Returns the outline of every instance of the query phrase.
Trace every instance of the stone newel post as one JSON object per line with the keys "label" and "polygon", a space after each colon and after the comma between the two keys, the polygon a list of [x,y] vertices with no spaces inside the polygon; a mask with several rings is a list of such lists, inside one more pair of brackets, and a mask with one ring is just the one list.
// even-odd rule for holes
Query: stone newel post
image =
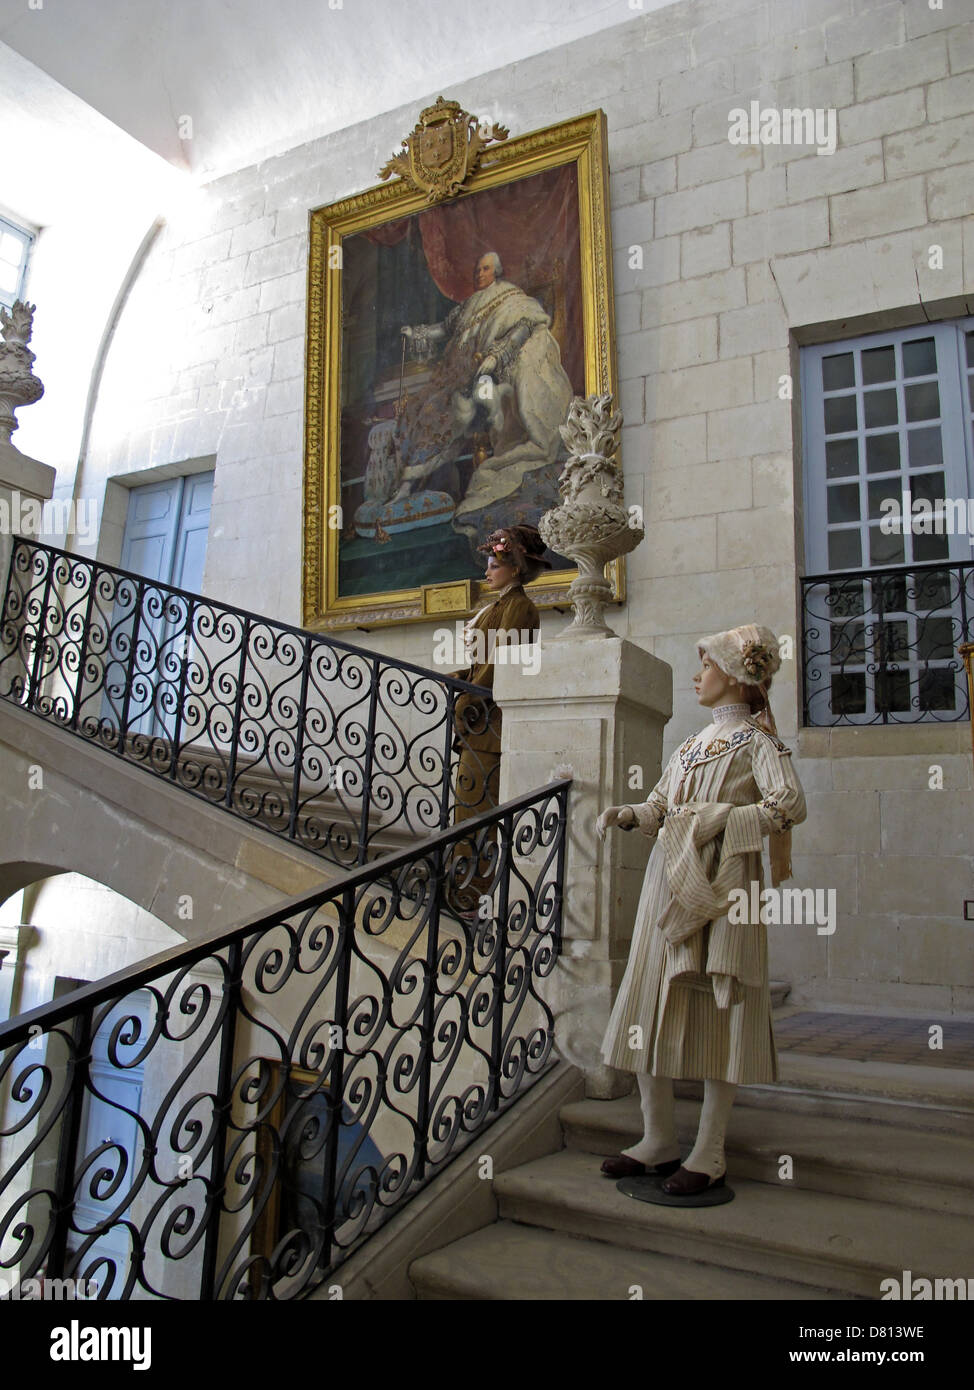
{"label": "stone newel post", "polygon": [[663,727],[672,712],[672,673],[670,667],[638,646],[614,635],[604,622],[603,611],[612,594],[604,565],[637,546],[644,530],[632,527],[623,503],[622,476],[616,456],[622,419],[606,395],[574,400],[562,434],[572,453],[559,480],[564,504],[540,518],[539,530],[550,547],[578,561],[579,575],[570,588],[575,620],[563,632],[540,643],[540,661],[497,663],[493,694],[503,710],[500,797],[502,801],[541,786],[568,767],[575,781],[570,795],[562,958],[548,980],[548,998],[555,1014],[555,1051],[584,1071],[588,1095],[607,1098],[628,1093],[634,1084],[632,1075],[606,1067],[599,1047],[625,964],[649,847],[641,834],[610,831],[603,845],[596,836],[593,822],[604,806],[642,801],[660,777]]}

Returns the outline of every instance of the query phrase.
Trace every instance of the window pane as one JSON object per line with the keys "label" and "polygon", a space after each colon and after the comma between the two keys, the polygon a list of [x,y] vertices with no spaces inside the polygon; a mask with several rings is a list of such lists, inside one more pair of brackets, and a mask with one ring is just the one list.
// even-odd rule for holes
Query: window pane
{"label": "window pane", "polygon": [[841,433],[855,430],[858,426],[858,418],[855,394],[841,397],[825,398],[824,403],[825,433],[830,434]]}
{"label": "window pane", "polygon": [[867,428],[896,424],[898,419],[898,413],[896,393],[895,389],[869,391],[864,394],[864,412],[865,424]]}
{"label": "window pane", "polygon": [[877,662],[898,662],[908,660],[909,655],[907,622],[903,621],[877,623],[874,634],[874,657]]}
{"label": "window pane", "polygon": [[936,374],[937,368],[934,338],[924,338],[903,343],[904,376],[908,378]]}
{"label": "window pane", "polygon": [[969,399],[970,409],[974,412],[974,373],[968,377]]}
{"label": "window pane", "polygon": [[906,418],[911,421],[938,417],[940,413],[939,388],[936,381],[919,385],[908,385],[905,389]]}
{"label": "window pane", "polygon": [[898,432],[866,436],[867,472],[872,473],[882,473],[900,470],[900,448]]}
{"label": "window pane", "polygon": [[837,618],[844,618],[856,615],[860,615],[864,612],[863,589],[863,580],[853,581],[834,581],[829,584],[827,604],[830,614]]}
{"label": "window pane", "polygon": [[883,534],[878,525],[873,525],[869,527],[870,564],[877,565],[903,563],[905,558],[904,545],[904,537],[900,534]]}
{"label": "window pane", "polygon": [[892,575],[878,578],[872,581],[873,602],[878,609],[881,605],[885,612],[902,611],[906,605],[906,586],[905,579],[901,576]]}
{"label": "window pane", "polygon": [[831,679],[832,709],[835,714],[853,714],[864,713],[866,708],[865,693],[865,676],[859,672],[849,674],[833,674]]}
{"label": "window pane", "polygon": [[829,569],[851,569],[860,568],[862,564],[860,534],[858,528],[840,531],[831,531],[828,536]]}
{"label": "window pane", "polygon": [[877,710],[891,712],[904,712],[910,709],[909,672],[878,672],[875,678],[875,697]]}
{"label": "window pane", "polygon": [[860,517],[859,485],[855,484],[842,484],[830,487],[827,492],[828,520],[831,523],[858,521]]}
{"label": "window pane", "polygon": [[966,359],[968,367],[974,367],[974,330],[965,334],[966,346]]}
{"label": "window pane", "polygon": [[0,237],[0,260],[16,265],[20,263],[23,250],[23,243],[21,239],[8,232],[4,232]]}
{"label": "window pane", "polygon": [[826,442],[826,473],[828,478],[843,477],[857,474],[859,470],[859,461],[858,442],[855,438]]}
{"label": "window pane", "polygon": [[909,456],[909,465],[911,469],[918,469],[942,464],[943,459],[940,426],[911,429],[907,434],[907,444]]}
{"label": "window pane", "polygon": [[913,558],[918,562],[924,563],[936,560],[947,559],[949,554],[949,541],[946,534],[935,534],[931,535],[913,535]]}
{"label": "window pane", "polygon": [[853,354],[848,352],[823,358],[822,367],[823,389],[828,391],[852,387],[855,383]]}
{"label": "window pane", "polygon": [[0,290],[12,292],[17,288],[20,278],[20,271],[19,267],[10,266],[0,261]]}
{"label": "window pane", "polygon": [[932,503],[942,503],[946,496],[945,475],[941,472],[931,472],[923,474],[915,475],[910,478],[910,491],[913,499],[923,499]]}
{"label": "window pane", "polygon": [[914,588],[912,594],[912,607],[919,613],[947,607],[951,601],[951,580],[949,571],[941,570],[913,575]]}
{"label": "window pane", "polygon": [[[879,520],[886,516],[895,517],[897,530],[901,524],[902,494],[898,479],[872,481],[868,482],[868,507],[870,520]],[[890,500],[896,501],[896,512],[892,511],[889,505]],[[887,504],[884,511],[883,502]]]}
{"label": "window pane", "polygon": [[895,380],[895,355],[893,346],[887,346],[863,351],[861,355],[863,379],[865,385]]}
{"label": "window pane", "polygon": [[938,660],[950,660],[955,656],[953,623],[949,617],[929,617],[918,622],[918,637],[917,654],[923,661]]}
{"label": "window pane", "polygon": [[956,706],[956,686],[954,673],[947,669],[920,672],[918,684],[919,705],[921,709],[936,710],[954,710]]}
{"label": "window pane", "polygon": [[834,663],[842,666],[860,664],[864,663],[866,659],[865,629],[863,623],[856,622],[846,624],[841,627],[832,623],[832,644],[831,655]]}

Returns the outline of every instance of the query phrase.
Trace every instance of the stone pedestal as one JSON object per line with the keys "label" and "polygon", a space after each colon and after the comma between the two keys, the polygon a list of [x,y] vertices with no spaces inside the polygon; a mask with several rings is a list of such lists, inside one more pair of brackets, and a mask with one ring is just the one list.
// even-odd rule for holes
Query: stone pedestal
{"label": "stone pedestal", "polygon": [[625,964],[650,845],[640,833],[611,830],[602,844],[593,826],[601,808],[644,800],[661,775],[663,728],[672,711],[672,671],[668,665],[632,643],[617,637],[544,642],[534,651],[535,663],[495,663],[494,696],[503,711],[500,799],[504,801],[552,781],[558,769],[570,767],[574,781],[569,800],[562,957],[546,983],[547,997],[556,1017],[555,1034],[557,1054],[583,1070],[589,1096],[609,1099],[631,1091],[633,1076],[605,1066],[599,1048]]}
{"label": "stone pedestal", "polygon": [[12,536],[21,531],[21,522],[26,510],[29,518],[35,509],[27,503],[41,504],[52,497],[56,474],[55,469],[23,454],[10,442],[0,437],[0,585],[5,586],[12,546]]}
{"label": "stone pedestal", "polygon": [[[22,522],[26,503],[41,504],[52,496],[56,474],[54,469],[22,454],[11,443],[0,438],[0,623],[5,612],[6,589],[14,535],[31,532],[31,521],[24,530]],[[5,656],[2,675],[3,693],[8,692],[19,678],[24,685],[27,679],[27,671],[23,661],[23,649],[11,656],[9,643],[17,641],[18,630],[15,626],[7,630],[0,627],[0,655]],[[27,508],[28,517],[37,510],[34,506]]]}

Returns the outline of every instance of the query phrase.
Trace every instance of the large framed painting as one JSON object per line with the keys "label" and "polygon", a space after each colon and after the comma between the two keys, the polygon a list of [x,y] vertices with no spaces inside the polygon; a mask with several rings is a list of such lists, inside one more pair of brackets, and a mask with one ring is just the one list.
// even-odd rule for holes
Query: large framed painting
{"label": "large framed painting", "polygon": [[[470,612],[482,591],[484,557],[476,547],[495,527],[532,522],[560,503],[558,480],[567,452],[560,435],[573,396],[615,390],[605,117],[600,111],[516,139],[439,98],[381,173],[392,181],[312,212],[310,229],[304,506],[303,618],[306,626],[319,629],[363,628]],[[554,569],[529,587],[538,607],[567,604],[566,590],[576,572],[567,558],[555,556]],[[624,598],[622,561],[609,568],[616,599]]]}

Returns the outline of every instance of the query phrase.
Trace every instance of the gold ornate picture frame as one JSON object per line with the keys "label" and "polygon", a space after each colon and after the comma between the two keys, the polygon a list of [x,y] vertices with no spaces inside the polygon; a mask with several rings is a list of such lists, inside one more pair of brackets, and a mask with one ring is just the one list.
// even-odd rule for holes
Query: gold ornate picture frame
{"label": "gold ornate picture frame", "polygon": [[[304,477],[303,623],[314,630],[362,628],[466,615],[485,590],[477,544],[494,526],[536,521],[560,501],[557,480],[567,454],[558,434],[572,396],[616,390],[605,116],[600,110],[515,139],[440,97],[381,172],[386,183],[310,213]],[[577,572],[563,556],[528,589],[537,607],[568,606],[567,589]],[[607,567],[616,602],[625,597],[622,560]]]}

